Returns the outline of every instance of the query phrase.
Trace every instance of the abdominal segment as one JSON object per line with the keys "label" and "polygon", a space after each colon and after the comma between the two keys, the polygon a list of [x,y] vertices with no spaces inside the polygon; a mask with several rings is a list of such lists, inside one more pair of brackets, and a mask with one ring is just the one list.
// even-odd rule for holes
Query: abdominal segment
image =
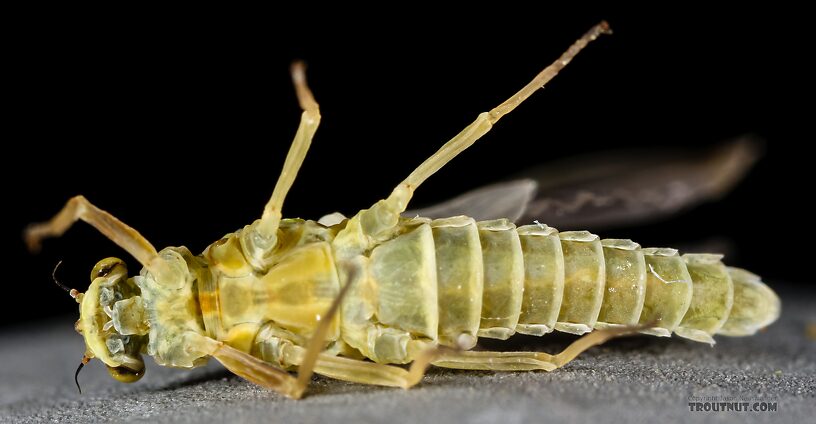
{"label": "abdominal segment", "polygon": [[[713,344],[713,335],[749,335],[774,321],[779,315],[779,302],[772,290],[751,273],[723,265],[720,254],[680,254],[672,248],[643,248],[630,240],[604,239],[585,231],[561,232],[542,224],[517,226],[505,219],[477,222],[466,216],[433,220],[418,218],[407,220],[402,233],[374,248],[370,256],[368,283],[372,288],[373,313],[367,318],[380,330],[398,331],[406,341],[418,339],[466,349],[473,347],[479,337],[505,339],[515,334],[544,335],[554,330],[576,334],[617,326],[643,326],[641,333],[659,336],[677,335],[691,340]],[[357,339],[356,347],[367,343],[360,352],[382,350],[384,339],[369,331],[366,340]],[[410,344],[401,343],[404,354],[410,356]]]}

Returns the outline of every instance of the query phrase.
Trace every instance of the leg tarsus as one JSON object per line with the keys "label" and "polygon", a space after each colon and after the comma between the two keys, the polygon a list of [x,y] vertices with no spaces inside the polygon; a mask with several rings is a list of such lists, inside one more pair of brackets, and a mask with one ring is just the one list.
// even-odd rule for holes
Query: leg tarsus
{"label": "leg tarsus", "polygon": [[562,367],[571,361],[583,352],[594,346],[600,345],[613,338],[636,333],[644,328],[643,326],[627,326],[623,327],[608,328],[601,330],[596,330],[581,337],[566,348],[559,354],[554,356],[554,362],[557,367]]}
{"label": "leg tarsus", "polygon": [[314,98],[313,94],[307,84],[305,72],[306,67],[303,61],[295,61],[291,67],[291,75],[301,109],[310,113],[319,115],[319,106]]}
{"label": "leg tarsus", "polygon": [[405,389],[409,389],[420,382],[426,373],[433,360],[441,356],[445,351],[455,351],[455,350],[439,345],[434,347],[425,349],[416,357],[409,368],[405,386],[402,387]]}
{"label": "leg tarsus", "polygon": [[107,212],[98,208],[87,200],[84,196],[79,195],[69,199],[61,211],[50,220],[46,222],[33,224],[27,227],[24,233],[24,238],[29,249],[34,252],[39,250],[43,239],[51,237],[58,237],[65,233],[77,220],[81,220],[91,225],[112,241],[128,252],[144,266],[153,271],[151,264],[158,256],[157,252],[153,245],[134,229]]}
{"label": "leg tarsus", "polygon": [[575,56],[592,41],[603,34],[612,34],[611,29],[606,21],[603,21],[593,27],[574,43],[554,62],[543,70],[529,83],[513,96],[506,101],[489,112],[489,120],[492,124],[496,123],[499,119],[513,110],[536,91],[542,88],[552,79],[565,67],[570,63]]}
{"label": "leg tarsus", "polygon": [[633,334],[643,328],[642,326],[630,326],[632,327],[612,328],[598,330],[583,336],[571,344],[560,353],[555,355],[539,352],[510,352],[470,351],[450,353],[445,353],[432,362],[433,365],[446,368],[503,371],[522,371],[537,370],[552,371],[565,365],[571,361],[581,353],[594,346],[601,344],[610,339],[628,334]]}
{"label": "leg tarsus", "polygon": [[488,132],[499,119],[513,110],[536,91],[542,88],[553,78],[585,47],[592,41],[602,34],[612,33],[607,23],[603,21],[592,28],[579,39],[572,44],[557,60],[543,70],[518,92],[500,105],[487,112],[480,114],[474,122],[440,148],[437,152],[424,162],[403,181],[402,185],[406,186],[413,191],[430,176]]}

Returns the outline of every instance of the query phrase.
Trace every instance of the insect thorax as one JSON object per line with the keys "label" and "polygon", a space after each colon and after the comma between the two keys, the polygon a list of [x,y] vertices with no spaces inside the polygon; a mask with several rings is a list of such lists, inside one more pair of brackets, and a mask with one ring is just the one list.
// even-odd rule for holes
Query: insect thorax
{"label": "insect thorax", "polygon": [[160,276],[154,275],[143,269],[140,276],[134,278],[140,289],[146,317],[150,328],[147,352],[160,365],[186,368],[203,364],[208,353],[201,340],[206,331],[202,318],[197,293],[199,285],[209,278],[206,264],[200,258],[193,256],[186,247],[168,247],[159,252],[165,266]]}
{"label": "insect thorax", "polygon": [[[242,237],[245,231],[251,231],[252,225],[226,236],[210,246],[199,256],[193,256],[185,247],[164,249],[159,253],[170,269],[159,278],[144,271],[136,280],[141,290],[150,329],[147,351],[161,365],[180,367],[199,366],[207,355],[206,344],[200,341],[201,335],[223,341],[240,350],[250,352],[256,335],[264,324],[271,322],[296,335],[308,337],[339,291],[339,283],[329,242],[333,236],[333,231],[312,221],[284,220],[278,233],[278,245],[264,259],[262,267],[253,266],[246,259]],[[335,324],[330,331],[330,341],[338,337],[339,327]]]}

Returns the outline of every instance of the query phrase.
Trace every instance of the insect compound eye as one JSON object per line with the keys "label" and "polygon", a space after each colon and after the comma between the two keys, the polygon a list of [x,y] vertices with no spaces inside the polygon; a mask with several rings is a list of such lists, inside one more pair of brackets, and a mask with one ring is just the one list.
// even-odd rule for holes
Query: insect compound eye
{"label": "insect compound eye", "polygon": [[120,382],[127,383],[132,383],[137,381],[143,377],[145,370],[145,366],[143,362],[140,362],[140,366],[138,370],[135,370],[125,366],[121,366],[115,367],[107,366],[108,371],[111,376],[116,380]]}
{"label": "insect compound eye", "polygon": [[110,257],[102,260],[97,263],[94,267],[91,273],[91,281],[97,278],[109,276],[113,270],[118,266],[127,267],[123,260],[116,258]]}

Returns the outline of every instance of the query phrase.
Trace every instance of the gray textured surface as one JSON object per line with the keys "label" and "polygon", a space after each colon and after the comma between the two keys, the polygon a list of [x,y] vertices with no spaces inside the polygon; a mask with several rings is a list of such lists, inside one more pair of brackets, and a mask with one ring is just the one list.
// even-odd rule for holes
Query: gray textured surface
{"label": "gray textured surface", "polygon": [[[760,335],[747,338],[719,338],[715,348],[682,340],[639,337],[616,340],[598,348],[594,348],[564,368],[551,373],[493,373],[432,370],[420,386],[410,391],[362,386],[317,377],[306,399],[295,402],[251,385],[228,374],[216,364],[192,371],[164,369],[151,363],[143,380],[133,385],[120,384],[110,379],[100,364],[92,362],[80,376],[85,394],[77,395],[71,375],[83,353],[82,339],[73,331],[71,318],[32,327],[8,328],[0,334],[0,422],[188,422],[200,424],[212,422],[420,422],[424,421],[493,423],[544,422],[639,422],[672,421],[737,422],[811,422],[816,412],[816,342],[805,337],[806,324],[816,323],[816,312],[809,292],[782,289],[783,309],[782,319]],[[688,396],[717,396],[760,397],[778,403],[778,412],[750,413],[728,412],[689,412]],[[572,337],[555,335],[540,339],[522,338],[511,342],[514,349],[525,348],[554,352],[569,343]],[[497,348],[504,344],[492,341],[486,347]]]}

